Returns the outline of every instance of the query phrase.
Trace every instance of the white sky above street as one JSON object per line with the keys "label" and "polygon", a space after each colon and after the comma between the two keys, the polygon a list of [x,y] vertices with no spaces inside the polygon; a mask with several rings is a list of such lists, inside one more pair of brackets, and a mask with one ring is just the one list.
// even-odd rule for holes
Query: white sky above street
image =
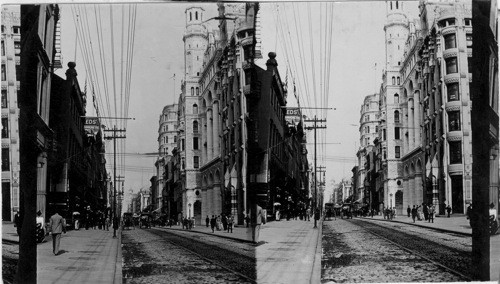
{"label": "white sky above street", "polygon": [[[363,1],[354,3],[298,2],[262,3],[260,9],[263,59],[256,62],[264,68],[268,52],[275,50],[282,80],[288,77],[289,86],[288,103],[293,106],[297,105],[293,93],[292,77],[296,84],[301,107],[330,107],[336,109],[325,111],[304,111],[310,120],[315,114],[322,119],[327,118],[327,129],[318,131],[318,143],[339,143],[318,145],[318,166],[326,166],[327,189],[331,190],[332,180],[339,181],[352,176],[351,170],[355,164],[356,158],[355,154],[359,146],[359,119],[360,107],[365,96],[378,91],[385,57],[384,36],[383,28],[386,17],[385,1]],[[163,3],[153,4],[137,3],[134,53],[130,87],[130,104],[128,116],[136,119],[127,122],[126,153],[145,153],[158,151],[158,119],[164,106],[176,102],[179,94],[184,64],[182,36],[185,28],[185,8],[193,6],[202,6],[206,10],[204,20],[217,15],[217,3]],[[61,4],[61,18],[63,69],[55,72],[63,78],[69,61],[75,61],[75,45],[76,34],[74,14],[78,14],[81,22],[86,15],[93,48],[99,47],[94,17],[97,10],[102,14],[103,42],[108,79],[108,90],[111,90],[112,66],[109,4],[85,4],[76,9],[76,5]],[[154,162],[156,158],[152,156],[142,157],[127,155],[124,160],[119,160],[118,165],[125,164],[127,171],[120,170],[118,174],[125,177],[125,195],[126,199],[131,188],[135,193],[143,186],[149,186],[149,180],[154,173]],[[121,45],[122,25],[126,36],[130,4],[113,4],[113,15],[117,96],[120,97]],[[76,59],[79,82],[83,90],[87,75],[79,42]],[[332,17],[331,10],[333,14],[331,57],[327,60],[325,37],[330,38],[326,29],[326,19]],[[406,8],[414,17],[418,15],[417,1],[407,2]],[[111,114],[105,114],[114,116],[112,90],[110,94]],[[112,153],[112,142],[106,142],[106,152]],[[281,39],[281,28],[288,37],[285,44]],[[313,143],[313,131],[308,132],[308,142]],[[112,155],[107,155],[107,163],[112,164]],[[88,115],[95,115],[94,111],[88,106]],[[211,21],[212,28],[217,28],[217,21]],[[309,153],[314,154],[313,147],[309,144]],[[92,100],[89,92],[88,105],[92,105]],[[121,21],[122,13],[125,17],[124,26]],[[98,59],[99,52],[95,50],[94,55]],[[107,121],[108,130],[113,122]],[[325,94],[327,82],[329,86],[327,95]],[[299,58],[300,49],[304,56]],[[98,74],[101,66],[97,64]],[[302,66],[296,71],[295,66]],[[88,80],[87,89],[91,88]],[[308,158],[313,163],[313,156]],[[330,73],[326,72],[329,65]]]}

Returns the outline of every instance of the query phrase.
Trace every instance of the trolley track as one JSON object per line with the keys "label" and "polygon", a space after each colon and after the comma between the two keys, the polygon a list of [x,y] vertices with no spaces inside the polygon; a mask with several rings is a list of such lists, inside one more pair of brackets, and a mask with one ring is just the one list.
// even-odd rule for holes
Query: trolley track
{"label": "trolley track", "polygon": [[[390,223],[385,225],[371,221],[366,221],[359,219],[351,219],[350,222],[361,226],[374,235],[384,239],[413,254],[421,257],[462,278],[467,281],[472,281],[473,274],[471,265],[472,261],[471,250],[466,247],[460,248],[449,246],[448,243],[452,243],[458,239],[471,239],[460,234],[445,233],[434,231],[430,232],[423,228],[416,229],[421,232],[421,234],[405,232],[405,228],[409,226],[413,228],[416,226]],[[435,237],[433,241],[428,238],[424,238],[423,234],[430,234]]]}
{"label": "trolley track", "polygon": [[470,260],[470,253],[469,248],[459,245],[450,244],[456,240],[464,244],[463,236],[452,236],[426,230],[414,230],[398,224],[398,228],[392,227],[393,223],[386,224],[354,219],[324,222],[322,269],[322,283],[339,282],[454,282],[471,281]]}
{"label": "trolley track", "polygon": [[[238,247],[225,248],[219,244],[213,244],[194,235],[190,236],[159,229],[150,229],[148,230],[135,230],[138,232],[124,232],[124,258],[125,262],[123,272],[125,279],[124,283],[145,283],[140,278],[145,279],[155,275],[158,280],[163,276],[171,282],[182,283],[192,283],[196,282],[211,283],[256,283],[255,260],[250,251],[239,251]],[[133,265],[134,259],[140,261],[142,265]],[[145,236],[145,241],[136,242],[141,236]],[[153,249],[158,247],[158,253]],[[226,246],[231,246],[230,241]]]}

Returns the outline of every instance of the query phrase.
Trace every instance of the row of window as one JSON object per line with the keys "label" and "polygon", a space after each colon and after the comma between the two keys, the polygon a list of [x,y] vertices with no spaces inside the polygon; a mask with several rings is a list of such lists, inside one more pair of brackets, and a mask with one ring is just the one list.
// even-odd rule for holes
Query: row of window
{"label": "row of window", "polygon": [[[197,169],[198,168],[199,168],[200,161],[199,156],[193,156],[193,167]],[[183,170],[184,170],[186,166],[185,162],[185,158],[183,157],[181,160],[181,166]]]}
{"label": "row of window", "polygon": [[[20,34],[20,26],[12,26],[12,33],[16,34]],[[6,29],[4,25],[1,25],[1,32],[2,34],[6,32]]]}
{"label": "row of window", "polygon": [[9,136],[9,131],[8,118],[3,118],[1,119],[2,125],[1,138],[8,138]]}
{"label": "row of window", "polygon": [[[457,48],[456,38],[456,34],[452,33],[454,34],[449,34],[444,36],[445,44],[445,49]],[[473,41],[472,39],[472,35],[471,33],[467,33],[466,36],[466,44],[468,48],[472,48]]]}

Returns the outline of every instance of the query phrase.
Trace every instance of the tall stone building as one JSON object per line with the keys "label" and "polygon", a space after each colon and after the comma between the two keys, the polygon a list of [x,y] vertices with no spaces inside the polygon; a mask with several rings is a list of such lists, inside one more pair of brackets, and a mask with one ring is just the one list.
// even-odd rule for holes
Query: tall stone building
{"label": "tall stone building", "polygon": [[400,164],[404,143],[402,132],[400,114],[402,117],[401,92],[401,76],[400,71],[405,43],[409,33],[408,20],[403,11],[403,2],[399,1],[387,1],[387,21],[384,27],[385,34],[386,54],[386,61],[381,93],[379,98],[380,118],[380,138],[382,171],[379,173],[379,177],[383,182],[382,184],[383,188],[378,191],[379,195],[379,200],[383,200],[383,204],[380,205],[380,210],[384,207],[394,207],[396,193],[403,190],[402,173]]}
{"label": "tall stone building", "polygon": [[442,214],[446,205],[450,205],[454,213],[465,213],[466,203],[472,202],[471,185],[472,177],[470,111],[471,105],[469,87],[471,81],[470,68],[472,49],[472,27],[470,2],[462,1],[447,3],[421,1],[419,6],[420,12],[420,21],[409,21],[403,11],[403,2],[390,0],[387,4],[387,22],[384,28],[386,37],[386,70],[383,75],[383,82],[380,95],[380,119],[378,145],[380,168],[377,174],[380,205],[379,210],[383,207],[395,207],[400,215],[409,206],[434,203]]}
{"label": "tall stone building", "polygon": [[19,80],[20,56],[21,48],[20,17],[19,6],[3,6],[1,14],[1,91],[2,151],[2,220],[7,221],[12,221],[15,211],[19,210],[20,203],[19,182],[20,161],[19,152],[19,123],[18,121],[19,109],[17,101],[17,96],[20,86]]}
{"label": "tall stone building", "polygon": [[154,208],[155,210],[160,209],[160,211],[166,214],[169,210],[165,207],[164,192],[166,186],[165,175],[165,171],[168,162],[172,157],[172,152],[177,144],[177,122],[178,104],[172,104],[164,107],[159,119],[158,138],[158,158],[155,164],[157,170],[156,177],[156,188],[158,189],[156,192]]}
{"label": "tall stone building", "polygon": [[365,188],[365,179],[367,175],[367,170],[365,166],[367,162],[366,157],[373,147],[375,139],[378,137],[379,121],[379,94],[373,94],[365,97],[363,104],[361,105],[360,112],[359,129],[360,135],[359,148],[357,153],[358,165],[354,174],[354,178],[356,179],[356,185],[355,191],[356,199],[364,198],[365,196],[364,192]]}

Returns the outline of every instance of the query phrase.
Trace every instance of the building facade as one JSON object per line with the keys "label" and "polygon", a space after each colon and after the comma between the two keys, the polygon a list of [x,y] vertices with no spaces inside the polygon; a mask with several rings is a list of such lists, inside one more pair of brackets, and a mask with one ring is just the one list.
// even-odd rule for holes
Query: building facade
{"label": "building facade", "polygon": [[387,22],[384,28],[386,37],[386,66],[380,93],[379,114],[380,118],[377,145],[371,151],[379,151],[374,157],[380,165],[377,173],[372,175],[364,185],[369,185],[375,175],[380,210],[384,207],[395,207],[399,215],[409,206],[433,203],[442,215],[446,206],[450,205],[454,213],[464,213],[467,205],[472,199],[472,158],[470,115],[471,102],[469,91],[469,85],[471,81],[470,68],[472,52],[472,34],[471,5],[464,0],[452,4],[420,1],[420,19],[416,21],[408,21],[403,9],[403,2],[390,0],[387,4]]}
{"label": "building facade", "polygon": [[19,143],[19,123],[18,121],[19,109],[17,102],[17,94],[20,87],[19,76],[21,44],[20,21],[20,12],[18,7],[2,6],[1,29],[1,97],[2,141],[2,220],[7,221],[12,221],[15,213],[19,208],[20,204],[19,181],[20,170]]}

